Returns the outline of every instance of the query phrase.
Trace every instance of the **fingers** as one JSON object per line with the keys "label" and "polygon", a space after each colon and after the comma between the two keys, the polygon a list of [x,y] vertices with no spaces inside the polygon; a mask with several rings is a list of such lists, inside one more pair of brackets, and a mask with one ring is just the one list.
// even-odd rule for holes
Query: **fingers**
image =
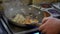
{"label": "fingers", "polygon": [[49,19],[45,17],[42,21],[42,24],[39,28],[40,32],[41,31],[45,28],[46,23],[45,22]]}
{"label": "fingers", "polygon": [[42,24],[39,28],[40,32],[41,31],[45,28],[45,24]]}
{"label": "fingers", "polygon": [[43,21],[42,19],[42,24],[43,24],[49,19],[46,17],[44,17]]}
{"label": "fingers", "polygon": [[45,23],[41,25],[39,29],[40,30],[42,34],[46,34],[47,31],[45,27]]}
{"label": "fingers", "polygon": [[45,22],[49,20],[53,18],[51,17],[44,17],[43,21],[42,19],[42,24],[47,23]]}
{"label": "fingers", "polygon": [[42,34],[46,34],[46,28],[45,30],[47,22],[50,18],[51,17],[45,17],[42,22],[42,24],[39,29],[41,32],[42,30]]}

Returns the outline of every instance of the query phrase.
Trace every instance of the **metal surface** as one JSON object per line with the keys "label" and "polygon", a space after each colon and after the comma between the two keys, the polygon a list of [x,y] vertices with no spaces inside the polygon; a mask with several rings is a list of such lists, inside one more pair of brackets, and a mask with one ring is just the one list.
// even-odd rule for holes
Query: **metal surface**
{"label": "metal surface", "polygon": [[0,19],[4,27],[8,33],[8,34],[12,34],[5,23],[2,19]]}
{"label": "metal surface", "polygon": [[24,34],[36,31],[38,30],[38,28],[34,28],[36,29],[33,29],[25,31],[14,33],[17,34]]}

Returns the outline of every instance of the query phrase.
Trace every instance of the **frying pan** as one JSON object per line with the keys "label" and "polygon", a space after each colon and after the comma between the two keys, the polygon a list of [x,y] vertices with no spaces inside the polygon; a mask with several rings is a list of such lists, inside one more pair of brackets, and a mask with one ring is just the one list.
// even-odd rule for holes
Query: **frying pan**
{"label": "frying pan", "polygon": [[[8,20],[11,24],[13,24],[17,26],[24,27],[28,27],[33,25],[31,24],[28,25],[24,24],[20,24],[15,22],[10,19],[17,14],[23,14],[25,16],[30,14],[30,13],[34,14],[33,18],[34,16],[38,16],[38,18],[40,24],[44,16],[43,13],[44,12],[40,10],[31,6],[25,6],[15,7],[17,6],[13,7],[11,6],[7,8],[5,8],[4,15]],[[39,14],[39,12],[40,12],[40,13]]]}

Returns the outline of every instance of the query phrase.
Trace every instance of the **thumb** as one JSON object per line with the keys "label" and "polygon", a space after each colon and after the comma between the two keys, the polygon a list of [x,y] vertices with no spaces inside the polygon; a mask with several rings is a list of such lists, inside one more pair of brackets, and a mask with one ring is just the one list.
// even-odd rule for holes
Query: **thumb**
{"label": "thumb", "polygon": [[42,21],[42,25],[43,24],[48,20],[48,17],[44,17]]}

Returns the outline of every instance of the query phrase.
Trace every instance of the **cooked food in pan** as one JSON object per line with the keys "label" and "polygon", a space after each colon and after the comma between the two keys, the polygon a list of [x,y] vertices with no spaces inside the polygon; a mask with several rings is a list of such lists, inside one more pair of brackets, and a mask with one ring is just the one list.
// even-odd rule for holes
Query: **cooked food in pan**
{"label": "cooked food in pan", "polygon": [[18,14],[11,20],[14,21],[16,23],[23,24],[27,24],[38,23],[39,22],[35,17],[34,19],[30,16],[26,16],[25,18],[22,14]]}

